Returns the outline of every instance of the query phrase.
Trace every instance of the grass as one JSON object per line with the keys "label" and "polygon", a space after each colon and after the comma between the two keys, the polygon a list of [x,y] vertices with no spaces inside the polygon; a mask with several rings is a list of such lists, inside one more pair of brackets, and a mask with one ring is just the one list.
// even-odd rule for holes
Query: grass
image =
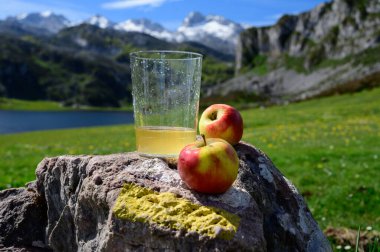
{"label": "grass", "polygon": [[74,107],[70,107],[64,106],[58,102],[50,101],[32,101],[15,99],[5,98],[0,98],[0,110],[16,110],[39,111],[62,111],[81,110],[112,111],[133,111],[131,105],[126,105],[119,108],[92,107],[88,106],[82,106],[78,108]]}
{"label": "grass", "polygon": [[246,111],[242,113],[246,124],[244,138],[259,147],[270,156],[278,168],[288,177],[292,180],[306,199],[316,219],[322,227],[333,226],[343,226],[355,229],[359,226],[374,226],[378,231],[380,227],[380,187],[377,181],[380,170],[380,109],[378,105],[378,98],[380,94],[380,88],[350,95],[346,95],[314,100],[282,107],[277,107],[261,110]]}
{"label": "grass", "polygon": [[[315,218],[323,229],[329,226],[351,228],[356,230],[359,225],[363,227],[371,226],[376,230],[380,230],[380,185],[379,181],[380,167],[380,109],[378,101],[380,94],[380,87],[369,91],[313,100],[285,106],[246,110],[241,112],[245,123],[244,139],[266,152],[276,165],[297,187],[304,196]],[[134,130],[132,125],[26,133],[0,136],[0,188],[22,186],[26,182],[34,179],[34,170],[43,157],[65,154],[103,154],[130,151],[134,150]]]}
{"label": "grass", "polygon": [[69,108],[63,106],[56,102],[48,101],[30,101],[14,99],[4,98],[0,98],[0,109],[5,110],[43,110],[52,111],[69,110]]}
{"label": "grass", "polygon": [[45,156],[54,156],[66,154],[106,154],[110,153],[130,151],[134,150],[134,128],[128,124],[124,126],[96,127],[66,130],[53,130],[18,134],[0,135],[0,189],[23,186],[26,182],[34,179],[34,172],[37,165]]}

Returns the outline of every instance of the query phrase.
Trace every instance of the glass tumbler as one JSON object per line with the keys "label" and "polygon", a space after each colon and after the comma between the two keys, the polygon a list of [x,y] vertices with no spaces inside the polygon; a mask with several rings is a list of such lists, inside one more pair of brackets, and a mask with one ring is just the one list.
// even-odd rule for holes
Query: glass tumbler
{"label": "glass tumbler", "polygon": [[201,79],[202,55],[197,53],[178,51],[142,51],[130,53],[131,62],[132,88],[137,152],[143,156],[160,157],[177,157],[182,148],[196,139]]}

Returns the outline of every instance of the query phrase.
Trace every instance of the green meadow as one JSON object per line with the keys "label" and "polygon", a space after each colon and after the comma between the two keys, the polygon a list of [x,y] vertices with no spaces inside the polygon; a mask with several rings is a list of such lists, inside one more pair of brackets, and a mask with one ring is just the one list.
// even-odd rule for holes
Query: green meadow
{"label": "green meadow", "polygon": [[110,110],[115,111],[133,111],[132,105],[125,104],[119,108],[105,107],[97,107],[85,106],[75,107],[63,106],[60,102],[46,101],[31,101],[15,99],[5,98],[0,97],[0,110],[15,110],[38,111],[62,111],[83,110],[87,110],[106,111]]}
{"label": "green meadow", "polygon": [[[294,183],[307,201],[314,216],[323,229],[329,226],[354,228],[370,226],[380,231],[380,102],[380,88],[358,93],[317,99],[283,106],[252,109],[241,111],[245,124],[244,139],[266,152],[278,168]],[[36,166],[46,156],[89,154],[104,154],[133,151],[135,140],[133,125],[98,127],[78,129],[46,131],[18,134],[0,135],[0,189],[23,186],[27,182],[33,180]]]}

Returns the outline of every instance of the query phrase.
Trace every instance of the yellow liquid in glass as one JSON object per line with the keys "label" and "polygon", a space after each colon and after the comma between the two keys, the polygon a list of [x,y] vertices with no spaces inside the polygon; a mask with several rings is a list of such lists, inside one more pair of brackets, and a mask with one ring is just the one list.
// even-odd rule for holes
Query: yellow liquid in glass
{"label": "yellow liquid in glass", "polygon": [[178,156],[183,147],[190,143],[194,142],[196,139],[196,129],[177,127],[154,127],[136,127],[136,141],[137,151],[143,154],[151,155],[164,156]]}

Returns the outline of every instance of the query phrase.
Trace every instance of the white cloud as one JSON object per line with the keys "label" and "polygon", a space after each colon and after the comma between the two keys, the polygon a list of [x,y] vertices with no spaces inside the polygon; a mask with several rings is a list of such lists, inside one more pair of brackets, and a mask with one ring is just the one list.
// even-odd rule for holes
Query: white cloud
{"label": "white cloud", "polygon": [[168,0],[118,0],[120,1],[109,2],[102,4],[102,7],[108,9],[124,9],[138,7],[142,6],[153,7],[158,7]]}

